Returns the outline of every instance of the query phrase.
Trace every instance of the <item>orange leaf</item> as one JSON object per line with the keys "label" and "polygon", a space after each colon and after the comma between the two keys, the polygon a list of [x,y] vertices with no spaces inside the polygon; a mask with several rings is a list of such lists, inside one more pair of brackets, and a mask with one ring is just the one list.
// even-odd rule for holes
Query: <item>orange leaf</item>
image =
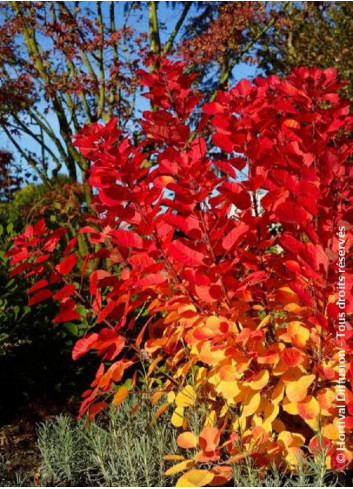
{"label": "orange leaf", "polygon": [[298,349],[294,348],[287,348],[282,352],[281,357],[283,361],[284,361],[287,366],[291,367],[295,367],[302,363],[304,358],[302,354]]}
{"label": "orange leaf", "polygon": [[129,391],[127,387],[125,386],[121,386],[118,390],[113,399],[113,404],[117,407],[128,397],[129,393]]}
{"label": "orange leaf", "polygon": [[312,396],[307,396],[302,402],[298,403],[298,412],[301,417],[306,420],[308,420],[313,419],[318,417],[320,413],[320,409],[318,401]]}
{"label": "orange leaf", "polygon": [[157,410],[155,414],[155,418],[157,419],[167,410],[170,405],[169,403],[164,403],[166,404],[161,405]]}
{"label": "orange leaf", "polygon": [[180,455],[165,455],[164,457],[163,455],[163,460],[169,461],[174,460],[184,460],[184,457]]}
{"label": "orange leaf", "polygon": [[197,446],[197,438],[192,432],[188,431],[179,435],[177,439],[177,443],[179,447],[187,449],[194,448]]}
{"label": "orange leaf", "polygon": [[208,427],[204,427],[200,434],[199,438],[199,442],[201,449],[205,452],[210,452],[215,451],[219,443],[220,439],[220,431],[218,428],[210,426],[206,426]]}

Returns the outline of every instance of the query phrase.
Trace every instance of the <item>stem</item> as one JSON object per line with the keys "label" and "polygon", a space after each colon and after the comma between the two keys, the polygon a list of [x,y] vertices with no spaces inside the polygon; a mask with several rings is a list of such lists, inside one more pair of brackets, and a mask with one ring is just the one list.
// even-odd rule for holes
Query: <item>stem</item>
{"label": "stem", "polygon": [[192,4],[192,2],[188,2],[184,7],[184,8],[179,19],[166,44],[163,50],[163,54],[167,55],[171,49],[174,41],[186,17],[190,8],[191,8]]}
{"label": "stem", "polygon": [[[156,55],[161,54],[161,45],[160,40],[158,20],[157,9],[157,2],[153,1],[149,1],[149,26],[150,48],[152,53]],[[151,72],[155,71],[158,67],[158,63],[154,62],[151,66]]]}

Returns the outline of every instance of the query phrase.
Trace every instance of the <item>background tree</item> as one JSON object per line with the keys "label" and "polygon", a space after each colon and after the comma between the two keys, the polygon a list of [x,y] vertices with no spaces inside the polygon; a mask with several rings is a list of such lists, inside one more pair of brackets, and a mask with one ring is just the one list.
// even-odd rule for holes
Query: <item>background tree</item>
{"label": "background tree", "polygon": [[14,194],[19,188],[23,182],[23,177],[21,174],[21,170],[18,165],[14,164],[12,152],[11,154],[9,151],[4,150],[0,150],[0,204],[6,204],[12,201]]}
{"label": "background tree", "polygon": [[[120,127],[124,128],[134,121],[138,97],[135,70],[149,59],[151,69],[158,65],[160,58],[167,55],[184,58],[199,75],[199,84],[208,92],[225,86],[230,79],[234,68],[251,50],[259,38],[275,21],[268,17],[261,3],[227,2],[125,2],[122,13],[116,2],[68,2],[3,2],[1,6],[0,47],[0,124],[5,136],[43,182],[48,183],[64,169],[72,180],[82,180],[85,185],[89,163],[73,145],[72,136],[86,123],[109,120],[114,116],[118,117]],[[24,134],[31,142],[26,149],[20,140]],[[175,19],[171,26],[164,21],[171,13]],[[90,188],[86,185],[86,200],[90,200]]]}
{"label": "background tree", "polygon": [[353,101],[353,64],[352,49],[353,27],[353,6],[351,2],[342,1],[338,2],[277,2],[277,12],[273,11],[273,16],[277,18],[277,22],[259,40],[260,47],[257,52],[259,66],[268,73],[287,74],[296,66],[303,66],[324,68],[333,67],[337,69],[342,79],[350,82],[344,89],[344,95]]}

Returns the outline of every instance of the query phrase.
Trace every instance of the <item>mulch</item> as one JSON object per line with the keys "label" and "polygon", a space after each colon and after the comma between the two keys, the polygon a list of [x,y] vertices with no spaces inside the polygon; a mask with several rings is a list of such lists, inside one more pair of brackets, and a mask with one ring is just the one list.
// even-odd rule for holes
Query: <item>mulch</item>
{"label": "mulch", "polygon": [[18,412],[11,421],[0,426],[0,486],[7,485],[15,486],[20,485],[40,487],[41,483],[40,471],[41,461],[40,453],[37,444],[37,436],[36,431],[39,423],[44,421],[60,413],[72,413],[77,412],[77,404],[73,401],[69,399],[64,406],[48,402],[36,401],[21,407]]}

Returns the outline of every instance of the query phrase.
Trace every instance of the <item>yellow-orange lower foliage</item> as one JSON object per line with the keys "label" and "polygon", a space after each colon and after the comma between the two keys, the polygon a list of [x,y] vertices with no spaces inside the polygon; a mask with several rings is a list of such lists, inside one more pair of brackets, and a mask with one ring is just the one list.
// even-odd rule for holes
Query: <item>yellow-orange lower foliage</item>
{"label": "yellow-orange lower foliage", "polygon": [[[174,383],[166,379],[165,390],[169,392],[167,404],[173,407],[171,423],[182,430],[178,438],[178,446],[190,450],[183,460],[170,469],[168,473],[184,472],[178,481],[179,486],[221,485],[232,478],[231,464],[249,457],[255,466],[268,466],[285,462],[289,471],[295,471],[301,457],[305,457],[305,447],[310,445],[313,456],[318,454],[320,449],[326,450],[327,468],[332,466],[339,434],[334,382],[328,379],[327,373],[335,380],[338,375],[338,349],[331,342],[326,352],[324,341],[317,341],[324,336],[320,326],[306,321],[306,311],[288,312],[284,321],[283,315],[272,314],[255,324],[253,319],[247,321],[246,316],[236,321],[215,315],[204,317],[197,313],[194,306],[176,303],[174,308],[165,317],[162,337],[166,339],[164,349],[183,342],[183,347],[167,360],[167,368],[173,375]],[[194,410],[205,406],[207,413],[201,432],[193,432],[190,421]],[[346,464],[353,460],[353,440],[347,436]],[[323,357],[327,359],[327,368],[323,369],[319,364]],[[150,386],[154,385],[153,372],[150,372]],[[153,350],[153,340],[149,340],[149,347]],[[317,358],[318,364],[312,363]]]}

